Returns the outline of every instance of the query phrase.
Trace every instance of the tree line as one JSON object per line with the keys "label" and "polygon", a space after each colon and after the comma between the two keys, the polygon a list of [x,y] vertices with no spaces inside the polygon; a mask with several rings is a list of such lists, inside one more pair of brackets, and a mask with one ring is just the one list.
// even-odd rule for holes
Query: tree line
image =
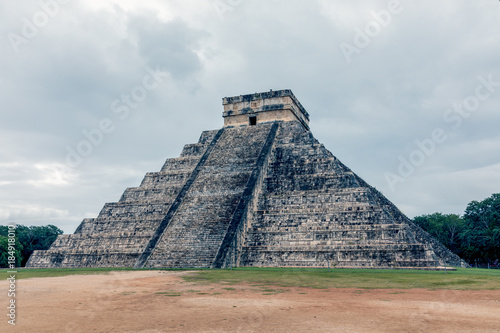
{"label": "tree line", "polygon": [[463,215],[435,213],[434,214],[418,216],[414,218],[414,222],[440,241],[449,249],[473,266],[479,266],[484,267],[488,265],[498,267],[500,256],[500,193],[496,193],[481,201],[471,201],[467,206]]}
{"label": "tree line", "polygon": [[[63,231],[54,225],[40,226],[31,226],[17,225],[15,229],[15,238],[14,255],[17,267],[25,266],[33,251],[38,250],[47,250],[53,242]],[[8,235],[9,231],[8,226],[0,226],[0,268],[4,268],[8,267],[9,249]]]}

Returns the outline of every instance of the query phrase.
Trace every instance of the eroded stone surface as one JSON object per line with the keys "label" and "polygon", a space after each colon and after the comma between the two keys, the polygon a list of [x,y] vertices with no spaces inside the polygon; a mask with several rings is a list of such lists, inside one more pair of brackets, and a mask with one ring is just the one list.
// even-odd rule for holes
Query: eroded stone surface
{"label": "eroded stone surface", "polygon": [[[126,189],[119,202],[106,204],[97,218],[84,220],[73,235],[60,235],[48,251],[35,251],[28,263],[28,267],[219,267],[242,266],[387,267],[432,267],[445,265],[464,266],[464,262],[412,222],[378,191],[370,186],[343,164],[315,139],[302,120],[290,118],[267,121],[269,117],[261,117],[267,120],[250,127],[241,122],[236,126],[226,125],[222,130],[203,132],[198,143],[186,145],[179,158],[167,159],[160,172],[147,173],[139,187]],[[249,103],[256,102],[254,98],[230,98],[225,102]],[[256,104],[261,114],[264,103]],[[296,99],[285,94],[292,102]],[[280,112],[274,107],[272,112]]]}

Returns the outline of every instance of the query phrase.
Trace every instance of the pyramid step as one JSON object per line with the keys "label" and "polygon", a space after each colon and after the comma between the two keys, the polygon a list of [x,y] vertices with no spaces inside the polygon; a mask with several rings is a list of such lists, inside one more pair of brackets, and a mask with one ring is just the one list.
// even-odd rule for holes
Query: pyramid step
{"label": "pyramid step", "polygon": [[35,251],[28,262],[28,267],[141,267],[145,266],[186,268],[193,267],[255,266],[360,267],[409,268],[434,267],[445,263],[466,266],[460,259],[410,220],[385,197],[353,172],[315,139],[308,126],[309,116],[290,91],[284,90],[223,98],[225,127],[219,130],[203,131],[197,143],[185,145],[179,157],[167,159],[159,172],[147,172],[139,186],[126,189],[119,202],[105,204],[97,218],[84,219],[73,235],[60,235],[48,251]]}

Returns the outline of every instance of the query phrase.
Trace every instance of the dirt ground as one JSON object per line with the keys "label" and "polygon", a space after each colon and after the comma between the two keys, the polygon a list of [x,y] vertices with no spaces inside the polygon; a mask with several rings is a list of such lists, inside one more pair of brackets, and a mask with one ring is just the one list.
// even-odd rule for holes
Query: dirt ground
{"label": "dirt ground", "polygon": [[185,282],[180,276],[189,272],[133,271],[129,272],[113,272],[108,275],[80,275],[52,278],[36,278],[17,281],[16,305],[16,326],[9,325],[6,318],[8,301],[7,294],[8,286],[7,281],[0,281],[0,303],[4,313],[0,328],[0,332],[58,332],[137,332],[148,333],[171,332],[500,332],[500,291],[401,290],[387,289],[368,290],[358,289],[325,289],[289,288],[244,284],[216,284],[202,285]]}

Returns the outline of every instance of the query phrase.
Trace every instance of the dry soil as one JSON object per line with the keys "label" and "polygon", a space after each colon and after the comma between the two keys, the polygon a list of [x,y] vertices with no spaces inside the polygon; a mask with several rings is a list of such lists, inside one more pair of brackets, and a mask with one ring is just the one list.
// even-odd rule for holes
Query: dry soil
{"label": "dry soil", "polygon": [[52,278],[36,278],[17,281],[16,310],[16,327],[7,323],[7,281],[0,281],[0,302],[4,312],[0,332],[28,332],[32,333],[55,332],[140,332],[144,333],[175,332],[500,332],[500,291],[467,291],[411,289],[407,290],[381,289],[329,289],[285,288],[244,284],[211,284],[203,285],[186,282],[180,277],[190,272],[133,271],[129,272],[112,272],[108,275],[80,275]]}

